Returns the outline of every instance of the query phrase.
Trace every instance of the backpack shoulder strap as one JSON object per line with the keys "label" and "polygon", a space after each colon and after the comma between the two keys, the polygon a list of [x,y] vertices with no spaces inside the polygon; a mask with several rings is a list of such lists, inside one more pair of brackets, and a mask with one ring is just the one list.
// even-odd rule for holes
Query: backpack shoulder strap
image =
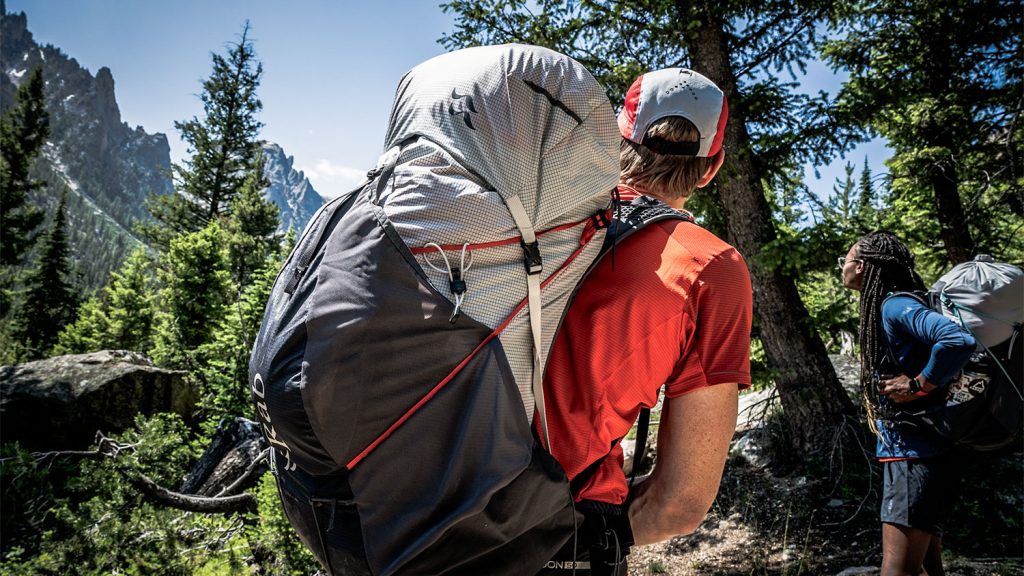
{"label": "backpack shoulder strap", "polygon": [[900,291],[888,294],[883,301],[883,305],[888,299],[899,296],[909,297],[917,301],[923,305],[938,313],[942,314],[942,306],[938,293],[929,291]]}
{"label": "backpack shoulder strap", "polygon": [[[900,291],[889,293],[883,300],[881,306],[884,306],[887,301],[892,298],[901,296],[908,297],[941,314],[941,305],[933,293],[921,291]],[[879,365],[881,371],[883,366],[895,366],[897,363],[897,357],[894,351],[887,335],[883,339],[885,344],[886,354]]]}
{"label": "backpack shoulder strap", "polygon": [[[640,196],[630,201],[614,200],[612,205],[613,215],[611,222],[604,219],[603,223],[608,229],[601,251],[584,275],[586,277],[606,255],[610,254],[614,264],[614,248],[634,233],[653,223],[668,220],[679,220],[694,223],[694,218],[690,213],[677,210],[658,200],[648,196]],[[650,409],[642,408],[637,421],[638,430],[636,439],[630,484],[635,480],[637,472],[643,463],[649,431]],[[596,461],[578,475],[571,484],[571,490],[574,495],[578,494],[601,465],[606,456]]]}
{"label": "backpack shoulder strap", "polygon": [[617,200],[613,202],[613,218],[608,224],[608,229],[602,249],[601,255],[608,251],[634,233],[652,223],[665,220],[682,220],[693,223],[695,218],[687,212],[677,210],[660,201],[648,196],[640,196],[631,201],[621,201]]}

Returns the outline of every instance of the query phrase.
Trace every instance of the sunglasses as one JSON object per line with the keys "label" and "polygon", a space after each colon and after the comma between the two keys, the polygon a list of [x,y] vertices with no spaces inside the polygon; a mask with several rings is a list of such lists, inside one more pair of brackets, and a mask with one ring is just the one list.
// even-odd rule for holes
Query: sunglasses
{"label": "sunglasses", "polygon": [[860,259],[851,259],[847,260],[845,256],[841,256],[837,258],[838,267],[841,271],[845,266],[848,262],[864,262]]}

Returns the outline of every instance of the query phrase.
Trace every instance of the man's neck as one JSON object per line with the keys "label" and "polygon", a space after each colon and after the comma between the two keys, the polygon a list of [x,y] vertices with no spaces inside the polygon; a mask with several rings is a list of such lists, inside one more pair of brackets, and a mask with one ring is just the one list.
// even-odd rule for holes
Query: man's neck
{"label": "man's neck", "polygon": [[627,184],[619,183],[619,189],[627,194],[631,194],[635,196],[646,195],[654,198],[677,210],[685,210],[684,205],[688,197],[681,197],[673,199],[669,199],[657,194],[641,190]]}

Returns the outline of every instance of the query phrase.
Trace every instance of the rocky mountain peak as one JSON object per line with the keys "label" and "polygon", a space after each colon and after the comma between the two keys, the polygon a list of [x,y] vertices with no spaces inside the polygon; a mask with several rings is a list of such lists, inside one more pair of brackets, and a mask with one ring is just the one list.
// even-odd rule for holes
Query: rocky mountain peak
{"label": "rocky mountain peak", "polygon": [[[5,2],[0,0],[0,111],[12,106],[18,87],[36,67],[42,66],[46,107],[50,114],[50,138],[36,166],[37,177],[50,183],[30,201],[39,206],[54,209],[64,187],[69,190],[69,218],[72,224],[71,245],[84,270],[88,287],[94,288],[104,284],[108,273],[140,242],[131,232],[137,220],[147,218],[144,200],[150,194],[172,194],[170,148],[167,136],[161,133],[149,133],[141,126],[132,128],[122,120],[116,96],[114,75],[107,66],[100,67],[94,75],[54,45],[38,45],[28,27],[26,13],[7,14]],[[283,230],[293,227],[300,230],[323,202],[303,173],[294,169],[294,161],[278,144],[266,143],[264,149],[269,187],[264,195],[280,207]]]}
{"label": "rocky mountain peak", "polygon": [[266,192],[266,197],[280,207],[281,229],[294,228],[300,232],[309,219],[323,203],[322,197],[315,191],[303,172],[294,169],[294,158],[287,155],[278,143],[264,142],[262,146],[265,163],[264,173],[271,183]]}
{"label": "rocky mountain peak", "polygon": [[115,86],[114,79],[110,70],[108,67],[102,67],[96,72],[95,83],[95,103],[96,111],[104,120],[110,124],[121,124],[121,119],[120,114],[115,95]]}

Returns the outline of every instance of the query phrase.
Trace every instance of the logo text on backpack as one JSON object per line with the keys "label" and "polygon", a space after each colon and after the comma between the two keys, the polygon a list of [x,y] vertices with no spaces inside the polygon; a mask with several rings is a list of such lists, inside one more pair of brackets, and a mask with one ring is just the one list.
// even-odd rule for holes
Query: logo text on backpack
{"label": "logo text on backpack", "polygon": [[285,458],[284,470],[288,471],[296,470],[296,465],[292,462],[289,446],[282,440],[278,438],[271,419],[268,408],[265,402],[265,386],[261,375],[256,373],[251,388],[254,395],[257,399],[256,406],[263,430],[265,436],[270,444],[278,450]]}
{"label": "logo text on backpack", "polygon": [[547,562],[544,568],[551,570],[589,570],[591,566],[589,561],[562,561],[552,560]]}
{"label": "logo text on backpack", "polygon": [[475,113],[477,112],[473,103],[473,99],[471,95],[459,95],[454,87],[451,96],[453,101],[449,104],[448,113],[452,115],[461,114],[466,125],[471,129],[476,130],[471,121],[470,113]]}

